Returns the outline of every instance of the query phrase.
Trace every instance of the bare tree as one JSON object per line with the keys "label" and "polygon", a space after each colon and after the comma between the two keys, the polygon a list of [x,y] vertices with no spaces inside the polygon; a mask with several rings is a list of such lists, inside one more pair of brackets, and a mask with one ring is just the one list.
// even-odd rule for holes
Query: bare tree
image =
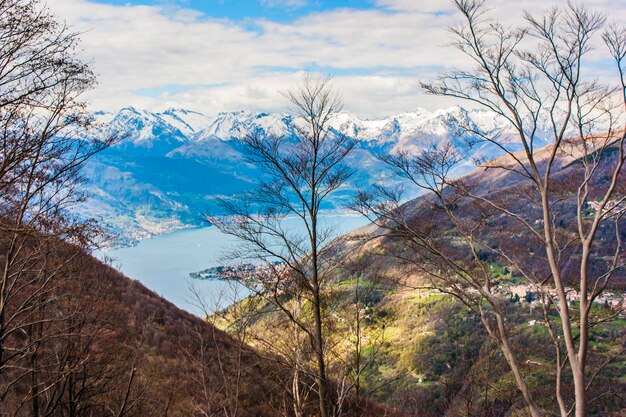
{"label": "bare tree", "polygon": [[[258,313],[258,299],[247,297],[247,291],[238,283],[232,281],[215,293],[205,294],[194,285],[190,283],[191,301],[211,325],[208,333],[204,326],[194,329],[193,336],[194,343],[189,347],[181,346],[184,359],[191,363],[197,374],[190,377],[201,388],[203,399],[196,404],[197,413],[204,416],[220,415],[226,417],[238,417],[243,410],[241,402],[242,388],[251,369],[258,365],[258,359],[249,346],[251,341],[250,324]],[[235,339],[226,344],[225,331]],[[214,377],[219,374],[219,379]],[[225,310],[224,305],[229,306]]]}
{"label": "bare tree", "polygon": [[[623,232],[626,197],[624,191],[625,134],[623,112],[625,103],[624,60],[626,49],[626,33],[622,27],[606,27],[604,17],[576,5],[552,9],[538,18],[527,12],[525,26],[512,29],[487,18],[483,0],[454,0],[465,22],[453,30],[454,46],[466,56],[474,68],[446,73],[422,87],[429,93],[465,100],[493,112],[507,127],[492,134],[468,129],[469,145],[487,145],[500,151],[502,158],[476,161],[482,169],[458,181],[452,171],[465,157],[448,142],[417,154],[401,153],[383,158],[395,173],[429,193],[416,204],[401,204],[399,191],[383,187],[360,195],[354,207],[374,219],[388,238],[402,242],[406,250],[399,250],[395,255],[419,271],[440,291],[454,295],[479,316],[490,336],[498,343],[531,415],[538,417],[546,413],[531,390],[523,366],[511,342],[512,324],[510,308],[498,292],[503,279],[492,271],[494,262],[513,267],[540,296],[543,319],[554,347],[555,396],[560,416],[586,417],[589,404],[599,399],[588,397],[602,365],[589,369],[590,330],[615,316],[594,312],[593,303],[609,285],[613,277],[624,272]],[[602,38],[617,66],[617,84],[606,86],[586,75],[586,58],[598,38]],[[549,137],[549,147],[538,146],[540,135]],[[490,180],[507,184],[503,190],[493,189]],[[572,395],[566,393],[566,378],[574,387]]]}
{"label": "bare tree", "polygon": [[110,141],[91,140],[88,135],[92,121],[79,97],[95,85],[95,78],[88,66],[78,58],[77,35],[55,19],[37,0],[1,0],[0,6],[0,261],[2,268],[0,283],[0,400],[10,391],[30,379],[33,415],[39,415],[37,389],[44,383],[37,380],[36,364],[39,350],[46,340],[64,337],[71,333],[71,317],[53,314],[59,301],[59,279],[66,267],[82,251],[78,246],[73,250],[59,250],[61,239],[86,246],[95,231],[92,224],[76,218],[67,210],[84,198],[79,189],[82,180],[80,170],[87,159],[109,145]]}
{"label": "bare tree", "polygon": [[[320,224],[320,212],[331,196],[344,185],[352,173],[343,163],[355,144],[353,140],[329,129],[329,122],[341,108],[340,99],[330,86],[328,79],[317,80],[307,75],[300,86],[285,94],[300,119],[295,137],[272,137],[259,130],[251,133],[243,140],[250,160],[262,169],[264,176],[263,181],[256,191],[248,193],[235,200],[222,200],[222,206],[228,216],[210,219],[222,232],[240,238],[242,245],[235,255],[262,264],[258,269],[265,273],[257,273],[252,285],[254,292],[266,298],[307,335],[315,359],[316,369],[315,375],[321,417],[333,416],[337,407],[329,388],[326,354],[324,316],[324,292],[330,277],[338,264],[336,253],[339,243],[332,243],[336,235],[333,230]],[[311,320],[295,313],[293,300],[299,298],[311,309]],[[291,216],[307,231],[300,235],[284,221]]]}

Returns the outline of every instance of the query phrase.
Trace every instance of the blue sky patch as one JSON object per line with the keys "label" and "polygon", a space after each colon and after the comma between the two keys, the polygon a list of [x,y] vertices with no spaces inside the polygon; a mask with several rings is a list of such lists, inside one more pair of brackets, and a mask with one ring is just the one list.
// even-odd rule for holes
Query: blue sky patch
{"label": "blue sky patch", "polygon": [[312,13],[344,8],[359,9],[363,10],[376,8],[373,0],[337,0],[333,1],[327,0],[94,0],[95,2],[120,6],[129,5],[168,6],[195,9],[212,18],[224,18],[237,21],[253,18],[262,18],[278,22],[289,22]]}

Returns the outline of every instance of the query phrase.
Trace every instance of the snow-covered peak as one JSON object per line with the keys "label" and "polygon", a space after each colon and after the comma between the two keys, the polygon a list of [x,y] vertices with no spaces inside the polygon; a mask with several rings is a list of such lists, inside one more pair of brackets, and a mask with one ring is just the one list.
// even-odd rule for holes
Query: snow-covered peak
{"label": "snow-covered peak", "polygon": [[292,118],[288,115],[273,113],[273,114],[242,111],[235,112],[224,112],[217,115],[206,128],[199,132],[194,137],[194,141],[214,140],[218,138],[222,140],[241,139],[250,132],[256,129],[260,129],[268,135],[277,136],[281,136],[290,135],[292,132],[291,128]]}
{"label": "snow-covered peak", "polygon": [[212,120],[211,118],[201,113],[184,109],[177,109],[171,108],[160,114],[162,119],[175,126],[185,134],[189,136],[209,126]]}
{"label": "snow-covered peak", "polygon": [[115,114],[106,114],[101,118],[105,120],[109,117],[108,125],[108,129],[121,133],[128,137],[127,141],[131,141],[136,144],[147,144],[162,134],[165,134],[174,137],[180,137],[182,133],[172,125],[162,120],[158,114],[149,112],[144,110],[138,110],[132,107],[125,107]]}
{"label": "snow-covered peak", "polygon": [[130,106],[121,109],[117,112],[94,112],[95,121],[101,126],[101,134],[106,135],[114,133],[126,139],[118,145],[125,146],[132,144],[138,147],[157,151],[173,149],[176,145],[188,142],[190,137],[210,124],[212,119],[200,113],[184,109],[169,109],[164,112],[152,112],[145,110],[139,110]]}

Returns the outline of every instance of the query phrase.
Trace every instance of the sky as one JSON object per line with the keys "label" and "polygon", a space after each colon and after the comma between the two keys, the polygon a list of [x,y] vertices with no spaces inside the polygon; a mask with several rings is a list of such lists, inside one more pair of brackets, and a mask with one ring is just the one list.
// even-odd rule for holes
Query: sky
{"label": "sky", "polygon": [[[81,54],[92,66],[98,77],[99,86],[86,96],[94,110],[114,111],[127,106],[156,111],[174,107],[190,109],[211,115],[224,111],[242,110],[272,112],[289,110],[281,92],[294,87],[305,72],[333,76],[333,86],[342,94],[345,109],[362,117],[379,117],[424,108],[431,110],[462,104],[448,99],[424,95],[418,82],[432,80],[439,72],[466,65],[466,59],[447,44],[452,40],[447,29],[462,21],[448,0],[64,0],[47,0],[47,4],[54,14],[81,34]],[[540,13],[552,5],[547,0],[487,0],[490,15],[509,26],[521,24],[524,10]],[[583,3],[591,9],[607,14],[610,21],[626,21],[626,2],[613,0],[587,0]],[[590,55],[589,69],[601,79],[612,76],[604,51],[599,48]],[[564,5],[564,0],[552,4]]]}

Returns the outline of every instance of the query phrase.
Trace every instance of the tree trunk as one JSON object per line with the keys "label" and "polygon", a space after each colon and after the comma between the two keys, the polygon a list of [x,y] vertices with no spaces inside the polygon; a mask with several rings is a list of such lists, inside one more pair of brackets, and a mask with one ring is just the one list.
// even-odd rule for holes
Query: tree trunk
{"label": "tree trunk", "polygon": [[587,417],[586,389],[585,384],[585,377],[584,372],[580,369],[572,369],[575,389],[575,417]]}
{"label": "tree trunk", "polygon": [[323,347],[323,343],[322,322],[320,301],[319,286],[316,284],[314,292],[314,301],[315,331],[315,343],[316,357],[318,368],[317,382],[320,412],[320,417],[331,417],[329,411],[329,405],[330,405],[328,388],[327,384],[325,363]]}

